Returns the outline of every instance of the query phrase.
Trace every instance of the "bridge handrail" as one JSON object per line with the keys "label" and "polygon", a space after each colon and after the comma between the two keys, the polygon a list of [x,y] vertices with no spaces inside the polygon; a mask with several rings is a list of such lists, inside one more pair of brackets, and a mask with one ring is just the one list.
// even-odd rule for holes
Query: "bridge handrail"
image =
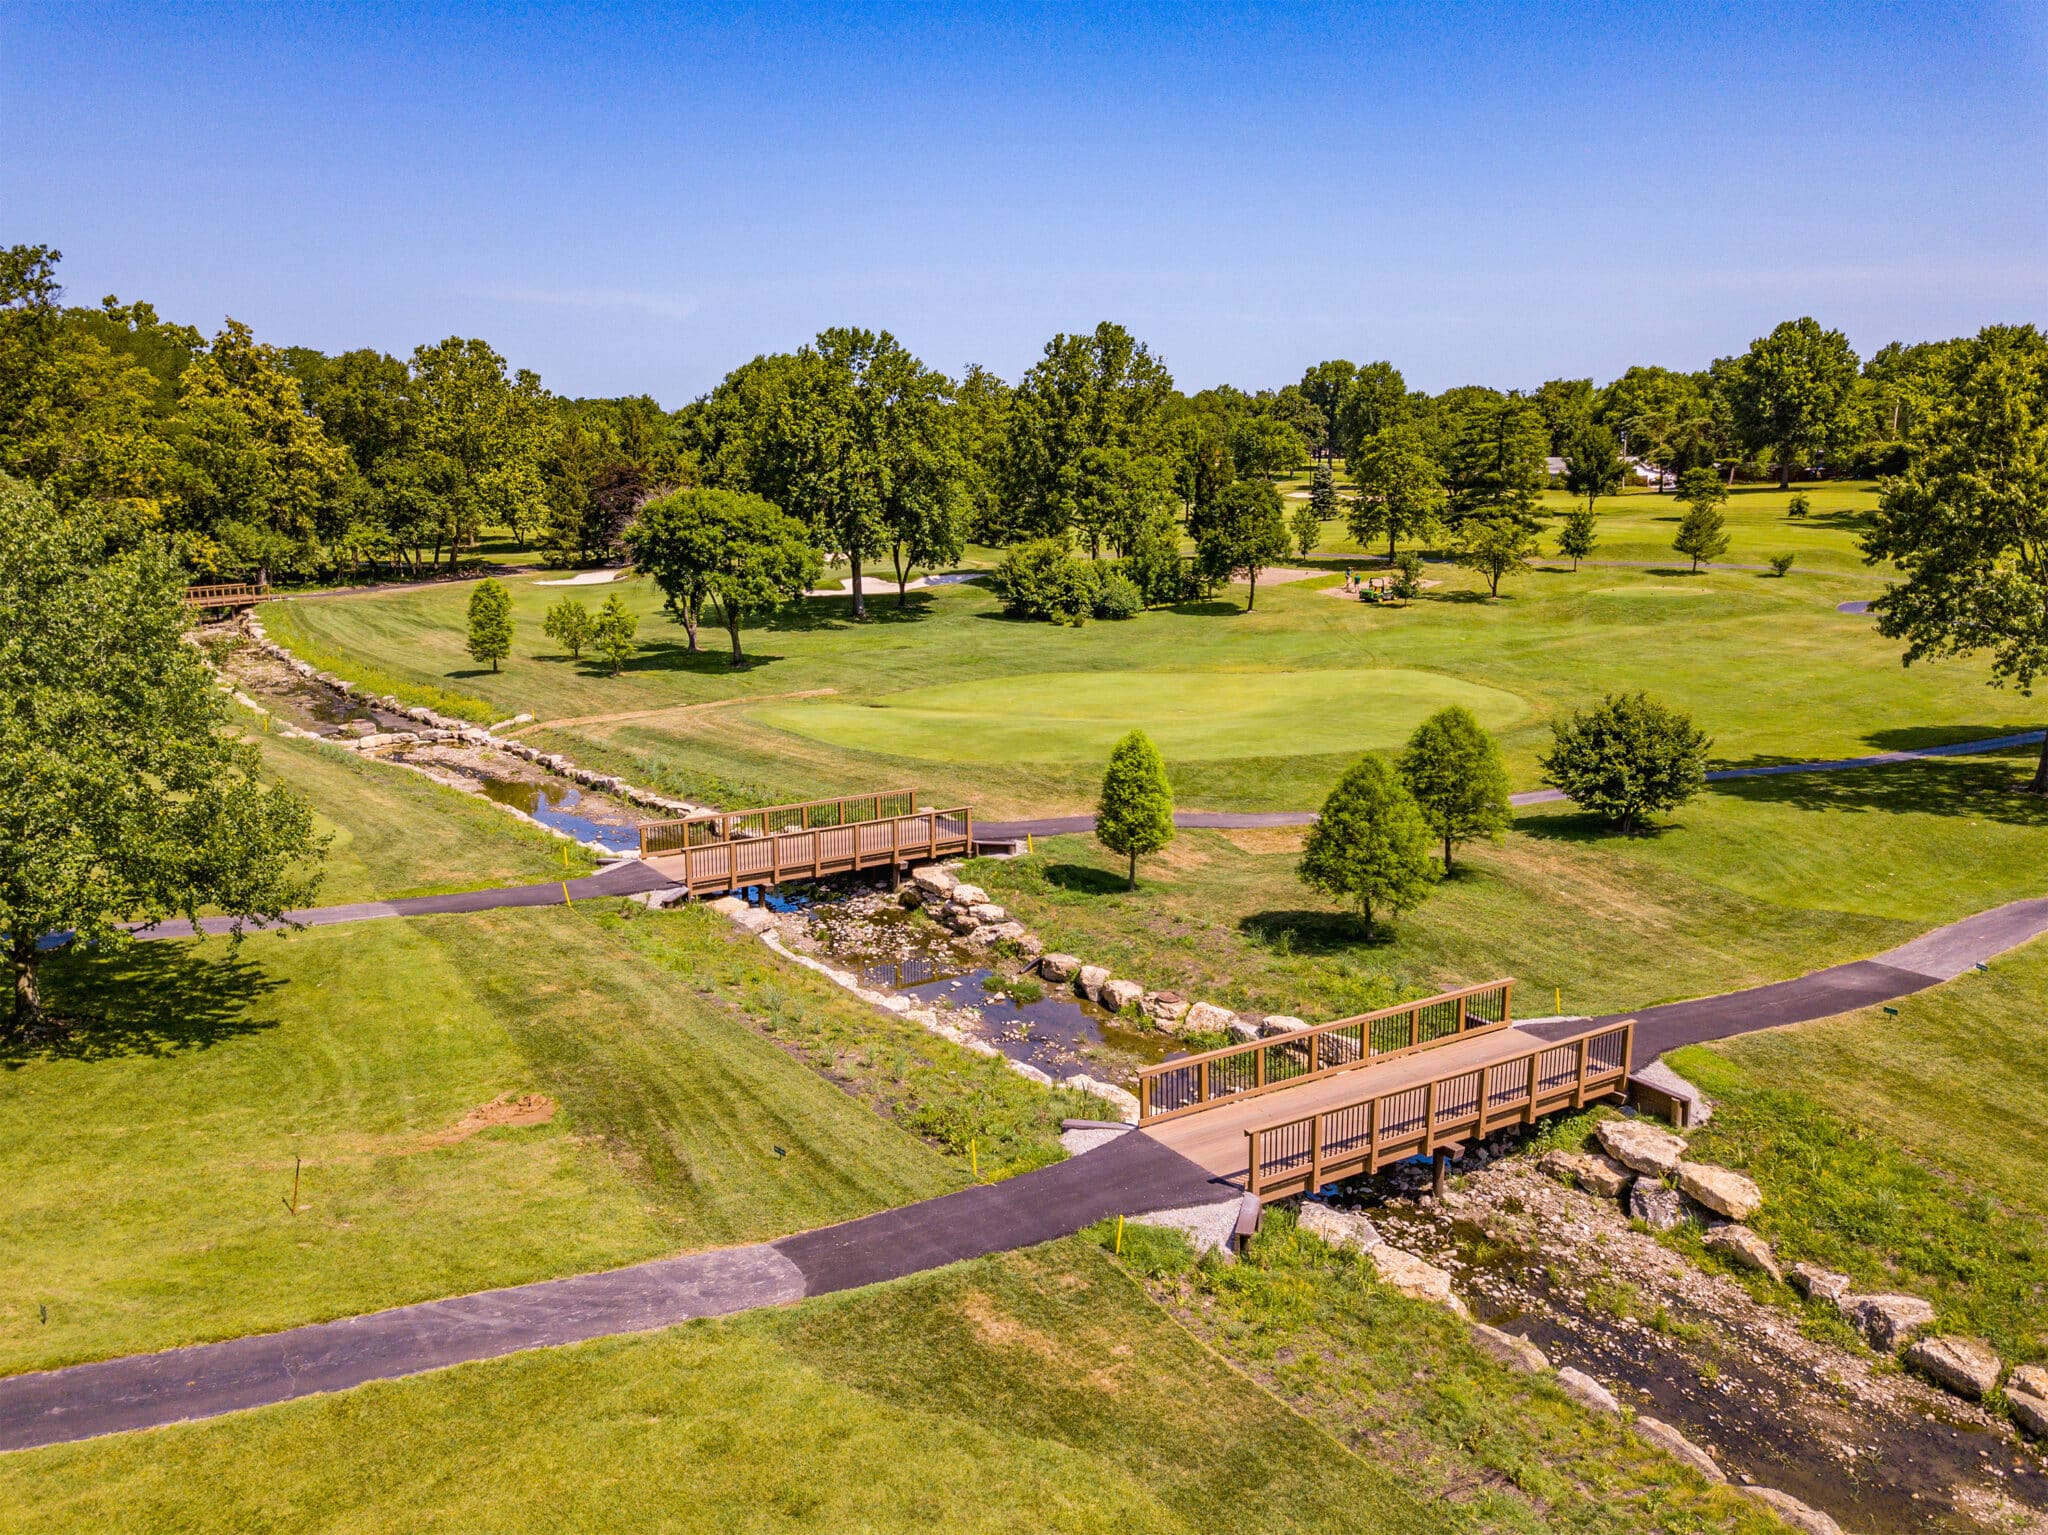
{"label": "bridge handrail", "polygon": [[184,600],[189,606],[208,606],[223,601],[259,598],[268,594],[268,584],[241,582],[188,585],[184,591]]}
{"label": "bridge handrail", "polygon": [[1528,1051],[1402,1087],[1386,1088],[1316,1112],[1247,1129],[1246,1191],[1263,1199],[1295,1191],[1297,1180],[1308,1193],[1337,1178],[1378,1170],[1380,1162],[1433,1153],[1439,1143],[1479,1137],[1513,1120],[1531,1124],[1540,1114],[1584,1106],[1588,1099],[1612,1092],[1627,1079],[1632,1057],[1633,1018],[1554,1041],[1536,1041]]}
{"label": "bridge handrail", "polygon": [[759,884],[770,885],[880,867],[899,869],[906,864],[970,852],[973,844],[973,814],[970,806],[950,809],[924,809],[878,820],[773,832],[762,836],[736,837],[655,855],[655,866],[692,896]]}
{"label": "bridge handrail", "polygon": [[1223,1101],[1255,1095],[1511,1024],[1512,978],[1503,978],[1298,1030],[1181,1057],[1139,1070],[1140,1124],[1147,1124],[1194,1112]]}
{"label": "bridge handrail", "polygon": [[642,823],[639,829],[642,857],[786,831],[803,831],[885,819],[916,813],[916,790],[898,789],[727,812],[702,812],[684,817]]}

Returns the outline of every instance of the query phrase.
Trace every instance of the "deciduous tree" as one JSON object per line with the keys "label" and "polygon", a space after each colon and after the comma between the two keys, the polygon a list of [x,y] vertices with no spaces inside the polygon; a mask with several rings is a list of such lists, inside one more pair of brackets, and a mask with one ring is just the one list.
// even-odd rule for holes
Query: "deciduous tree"
{"label": "deciduous tree", "polygon": [[1288,536],[1279,491],[1265,480],[1241,480],[1230,485],[1196,531],[1198,563],[1206,577],[1220,583],[1242,570],[1249,582],[1247,612],[1254,608],[1259,573],[1286,557]]}
{"label": "deciduous tree", "polygon": [[125,925],[223,911],[236,921],[273,920],[310,900],[317,876],[310,863],[323,851],[307,806],[287,789],[264,781],[258,752],[229,729],[223,701],[195,648],[185,643],[184,575],[163,538],[87,499],[60,515],[46,495],[0,481],[0,756],[7,793],[0,797],[0,924],[13,978],[9,1031],[18,1036],[41,1021],[40,963],[47,954],[76,941],[105,946],[129,941]]}
{"label": "deciduous tree", "polygon": [[1580,424],[1566,440],[1563,452],[1566,468],[1565,486],[1575,494],[1585,496],[1589,511],[1600,496],[1617,494],[1624,482],[1625,468],[1612,435],[1603,427],[1587,422]]}
{"label": "deciduous tree", "polygon": [[1134,729],[1121,739],[1112,752],[1099,797],[1095,822],[1095,835],[1105,848],[1128,857],[1128,888],[1135,890],[1137,858],[1163,849],[1174,837],[1173,798],[1164,762],[1154,744],[1142,730]]}
{"label": "deciduous tree", "polygon": [[1451,705],[1429,717],[1412,734],[1399,760],[1399,774],[1441,844],[1443,870],[1450,873],[1455,844],[1481,836],[1496,839],[1512,822],[1507,770],[1500,749],[1468,709]]}
{"label": "deciduous tree", "polygon": [[1564,793],[1574,803],[1619,824],[1624,835],[1633,836],[1644,817],[1680,805],[1696,795],[1704,786],[1704,762],[1713,741],[1684,713],[1640,693],[1607,696],[1601,704],[1552,723],[1553,748],[1541,758],[1546,782]]}
{"label": "deciduous tree", "polygon": [[511,654],[514,627],[509,592],[496,578],[485,578],[473,589],[468,603],[466,648],[474,660],[489,663],[493,672],[499,671],[499,662]]}
{"label": "deciduous tree", "polygon": [[1345,774],[1326,800],[1315,824],[1308,833],[1298,871],[1303,883],[1332,897],[1357,903],[1367,938],[1374,936],[1376,912],[1398,915],[1425,900],[1437,872],[1430,859],[1431,833],[1422,811],[1393,768],[1382,757],[1370,754],[1360,758]]}
{"label": "deciduous tree", "polygon": [[594,621],[586,605],[577,597],[565,596],[549,609],[544,620],[543,631],[546,636],[555,640],[567,650],[572,660],[580,659],[582,648],[592,640]]}
{"label": "deciduous tree", "polygon": [[1445,502],[1441,470],[1418,433],[1411,428],[1394,427],[1365,439],[1355,447],[1348,463],[1355,490],[1347,517],[1349,530],[1362,547],[1382,535],[1386,540],[1389,561],[1395,558],[1400,538],[1424,538],[1435,525]]}
{"label": "deciduous tree", "polygon": [[1581,560],[1591,555],[1597,543],[1597,516],[1590,506],[1575,507],[1567,514],[1558,534],[1558,554],[1572,560],[1572,567],[1575,572]]}
{"label": "deciduous tree", "polygon": [[1730,540],[1720,505],[1728,499],[1728,490],[1713,470],[1702,467],[1688,470],[1680,478],[1678,497],[1689,507],[1674,538],[1674,549],[1692,559],[1692,570],[1696,573],[1702,561],[1712,562],[1727,550]]}
{"label": "deciduous tree", "polygon": [[1730,372],[1729,387],[1735,427],[1749,450],[1771,454],[1778,467],[1779,487],[1787,488],[1792,467],[1812,464],[1852,440],[1856,432],[1853,408],[1859,363],[1843,332],[1824,329],[1809,316],[1779,324],[1768,336],[1757,339]]}
{"label": "deciduous tree", "polygon": [[1489,596],[1497,598],[1501,581],[1507,575],[1527,570],[1529,558],[1537,549],[1536,534],[1516,518],[1510,515],[1468,522],[1460,536],[1456,558],[1460,564],[1479,573],[1488,582]]}
{"label": "deciduous tree", "polygon": [[[1907,472],[1887,484],[1862,547],[1869,562],[1890,561],[1904,575],[1872,603],[1880,634],[1906,642],[1904,662],[1988,652],[1993,683],[2028,695],[2048,662],[2048,343],[2032,325],[1991,327],[1953,348]],[[2030,789],[2048,794],[2048,742],[2044,744]]]}
{"label": "deciduous tree", "polygon": [[638,619],[615,592],[606,601],[597,614],[592,626],[591,643],[596,654],[608,664],[611,675],[618,675],[637,651],[636,635]]}

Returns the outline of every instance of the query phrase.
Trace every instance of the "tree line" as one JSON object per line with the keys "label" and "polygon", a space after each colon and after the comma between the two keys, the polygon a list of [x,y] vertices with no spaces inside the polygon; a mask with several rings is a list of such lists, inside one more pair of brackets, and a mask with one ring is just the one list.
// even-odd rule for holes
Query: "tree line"
{"label": "tree line", "polygon": [[[1056,336],[1014,383],[972,366],[957,380],[927,365],[887,332],[834,327],[795,351],[754,357],[700,399],[669,412],[648,397],[563,399],[479,340],[450,337],[398,358],[369,348],[334,354],[262,342],[234,319],[209,338],[139,302],[66,306],[54,249],[20,244],[0,252],[0,472],[41,485],[61,507],[87,497],[148,507],[194,576],[297,579],[390,571],[417,576],[452,569],[492,530],[569,562],[614,558],[646,505],[678,490],[713,489],[760,497],[801,523],[819,555],[849,568],[858,616],[871,572],[884,567],[901,594],[912,572],[957,561],[967,542],[1011,547],[1037,541],[1132,562],[1130,580],[1148,604],[1273,564],[1336,515],[1396,556],[1401,542],[1446,530],[1457,544],[1513,546],[1561,459],[1564,483],[1592,497],[1620,487],[1628,461],[1655,466],[1660,486],[1694,470],[1903,472],[1915,432],[1939,411],[1952,343],[1889,346],[1861,362],[1841,333],[1799,318],[1697,373],[1638,365],[1605,386],[1562,378],[1525,392],[1464,385],[1435,394],[1411,389],[1391,362],[1322,361],[1280,390],[1180,392],[1163,360],[1117,324]],[[1315,464],[1311,497],[1289,519],[1272,481]],[[1355,485],[1347,504],[1336,492],[1340,459]]]}

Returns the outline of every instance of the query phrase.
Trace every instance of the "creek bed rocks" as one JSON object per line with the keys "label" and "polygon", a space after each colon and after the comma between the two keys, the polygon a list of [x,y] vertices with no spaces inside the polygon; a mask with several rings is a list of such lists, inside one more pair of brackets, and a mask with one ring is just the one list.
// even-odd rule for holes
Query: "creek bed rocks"
{"label": "creek bed rocks", "polygon": [[[1883,1357],[1807,1335],[1790,1285],[1781,1305],[1762,1300],[1732,1275],[1704,1266],[1627,1220],[1620,1198],[1556,1176],[1586,1153],[1511,1156],[1518,1135],[1507,1132],[1468,1152],[1443,1200],[1433,1199],[1428,1165],[1408,1164],[1346,1186],[1337,1211],[1366,1217],[1386,1247],[1445,1274],[1476,1321],[1535,1345],[1558,1369],[1558,1385],[1597,1410],[1635,1412],[1637,1432],[1654,1441],[1673,1434],[1799,1529],[1845,1528],[1863,1535],[2048,1528],[2048,1463],[2003,1420],[1932,1379],[1936,1360],[1988,1377],[1991,1365],[1967,1339],[1902,1371]],[[2014,1372],[2004,1392],[2017,1421],[2029,1383],[2048,1388],[2048,1372]],[[1869,1302],[1810,1269],[1815,1295]],[[1694,1207],[1687,1215],[1714,1234],[1748,1231]]]}

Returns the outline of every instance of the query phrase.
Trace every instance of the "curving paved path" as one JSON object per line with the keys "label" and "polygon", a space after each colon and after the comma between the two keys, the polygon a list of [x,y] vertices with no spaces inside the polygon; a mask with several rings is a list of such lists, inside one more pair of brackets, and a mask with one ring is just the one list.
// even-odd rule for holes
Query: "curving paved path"
{"label": "curving paved path", "polygon": [[18,1450],[198,1419],[533,1349],[661,1328],[867,1285],[1070,1234],[1105,1217],[1238,1199],[1237,1191],[1144,1135],[1131,1132],[1088,1154],[1008,1179],[768,1243],[669,1258],[615,1270],[479,1293],[222,1342],[0,1378],[0,1451]]}

